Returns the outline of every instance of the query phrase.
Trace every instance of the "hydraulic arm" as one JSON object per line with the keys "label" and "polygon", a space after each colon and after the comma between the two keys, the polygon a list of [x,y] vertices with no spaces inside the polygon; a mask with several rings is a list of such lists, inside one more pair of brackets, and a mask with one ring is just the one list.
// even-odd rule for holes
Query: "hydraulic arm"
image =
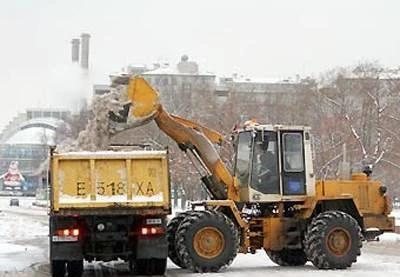
{"label": "hydraulic arm", "polygon": [[222,144],[222,136],[217,132],[190,120],[169,114],[159,102],[159,97],[156,91],[141,77],[136,77],[129,80],[128,90],[127,92],[130,106],[126,121],[128,128],[142,125],[151,120],[155,120],[159,128],[166,134],[178,143],[179,147],[185,151],[191,151],[206,171],[207,175],[202,177],[202,180],[215,200],[220,200],[227,199],[236,200],[239,198],[237,190],[235,186],[235,179],[230,173],[222,161],[213,144]]}

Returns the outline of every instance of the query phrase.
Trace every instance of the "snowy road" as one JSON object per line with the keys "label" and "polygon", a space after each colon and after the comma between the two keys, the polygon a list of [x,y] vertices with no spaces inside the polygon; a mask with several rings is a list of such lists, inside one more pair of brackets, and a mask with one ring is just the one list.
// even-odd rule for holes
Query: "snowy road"
{"label": "snowy road", "polygon": [[[48,238],[47,213],[46,209],[32,206],[33,198],[20,198],[20,207],[9,207],[9,198],[0,196],[0,244],[0,277],[42,277],[49,276],[48,251]],[[343,276],[362,277],[382,275],[386,277],[400,276],[400,235],[386,234],[381,237],[381,242],[375,242],[364,244],[363,253],[356,264],[349,270],[334,270],[322,271],[315,269],[309,262],[303,267],[279,267],[272,263],[265,254],[261,251],[254,255],[245,255],[239,254],[231,266],[222,272],[211,274],[195,274],[176,267],[169,261],[166,276],[191,276],[196,277],[205,276],[216,277],[227,276],[231,277],[249,275],[253,277],[273,275],[281,277],[297,275],[295,277],[310,276],[319,276],[323,274],[327,277]],[[85,264],[85,277],[94,276],[130,276],[126,271],[126,265],[120,263],[94,264]]]}

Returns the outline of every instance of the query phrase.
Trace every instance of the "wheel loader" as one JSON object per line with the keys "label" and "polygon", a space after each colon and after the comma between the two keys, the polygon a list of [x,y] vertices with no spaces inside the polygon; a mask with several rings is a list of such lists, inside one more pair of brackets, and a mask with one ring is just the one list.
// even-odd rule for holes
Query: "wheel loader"
{"label": "wheel loader", "polygon": [[189,155],[200,166],[202,174],[201,179],[212,200],[193,202],[190,210],[179,214],[168,223],[169,258],[179,267],[186,268],[194,272],[216,272],[228,266],[238,253],[253,254],[259,250],[264,249],[271,260],[281,266],[303,266],[308,260],[318,269],[344,269],[350,267],[361,253],[362,241],[375,239],[381,233],[394,231],[395,225],[394,218],[389,216],[392,209],[390,198],[386,193],[387,188],[379,182],[371,179],[369,170],[353,173],[348,172],[348,177],[335,180],[316,180],[313,164],[311,144],[311,130],[307,126],[266,125],[249,122],[233,132],[233,144],[235,151],[234,169],[231,173],[224,164],[214,145],[222,143],[223,138],[218,132],[187,119],[170,114],[160,103],[157,91],[141,77],[131,77],[127,87],[128,102],[120,112],[111,116],[114,129],[124,129],[142,125],[151,120],[155,121],[160,129],[178,143],[179,147]]}

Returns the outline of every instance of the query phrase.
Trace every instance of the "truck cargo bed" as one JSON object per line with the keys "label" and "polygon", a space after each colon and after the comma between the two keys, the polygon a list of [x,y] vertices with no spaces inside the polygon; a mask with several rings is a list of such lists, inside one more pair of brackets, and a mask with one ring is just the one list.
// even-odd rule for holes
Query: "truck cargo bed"
{"label": "truck cargo bed", "polygon": [[80,152],[56,153],[52,155],[51,173],[52,211],[57,212],[64,209],[69,210],[79,209],[83,211],[89,209],[92,213],[94,208],[114,208],[128,211],[133,208],[144,209],[153,208],[170,209],[169,181],[167,151],[133,151],[125,152],[103,151],[101,152]]}

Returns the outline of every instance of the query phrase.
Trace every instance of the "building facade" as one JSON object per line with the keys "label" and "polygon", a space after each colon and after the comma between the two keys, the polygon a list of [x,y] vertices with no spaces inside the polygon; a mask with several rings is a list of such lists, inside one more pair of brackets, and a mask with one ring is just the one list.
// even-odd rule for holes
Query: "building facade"
{"label": "building facade", "polygon": [[66,110],[48,109],[28,109],[25,113],[21,113],[16,117],[6,126],[1,135],[2,140],[0,144],[0,176],[6,174],[13,165],[18,165],[18,169],[22,177],[20,186],[8,187],[5,179],[0,177],[0,191],[9,190],[16,190],[25,193],[33,194],[37,188],[45,187],[48,180],[48,160],[50,147],[55,145],[55,136],[57,129],[64,121],[70,117],[70,112]]}

